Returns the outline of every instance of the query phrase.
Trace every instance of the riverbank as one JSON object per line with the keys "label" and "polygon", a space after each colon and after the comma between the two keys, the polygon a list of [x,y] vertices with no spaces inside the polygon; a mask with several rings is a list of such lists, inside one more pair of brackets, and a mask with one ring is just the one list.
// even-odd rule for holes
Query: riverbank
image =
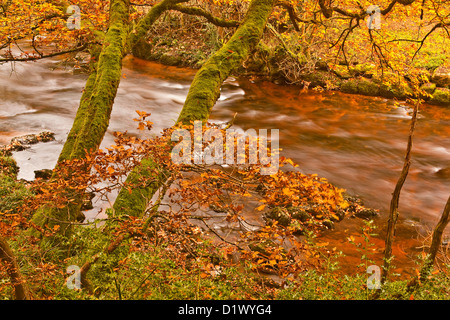
{"label": "riverbank", "polygon": [[[221,97],[212,113],[212,120],[227,121],[237,112],[235,126],[244,130],[251,128],[280,128],[280,144],[288,157],[299,163],[301,169],[308,173],[315,173],[354,193],[362,194],[367,205],[379,208],[389,203],[389,196],[397,174],[397,165],[401,163],[408,126],[408,107],[393,108],[391,102],[383,99],[330,92],[303,91],[294,86],[281,86],[266,82],[252,83],[247,77],[226,80]],[[34,177],[33,170],[52,167],[74,118],[86,75],[70,75],[70,71],[49,71],[56,63],[47,61],[20,65],[16,77],[4,81],[4,89],[8,94],[8,106],[19,101],[27,112],[15,115],[10,108],[2,110],[5,115],[4,123],[10,124],[10,129],[5,125],[4,130],[13,138],[12,129],[21,135],[32,131],[53,130],[57,141],[36,144],[14,154],[21,169],[19,174],[22,178],[27,170]],[[399,226],[394,250],[396,270],[404,278],[414,274],[417,265],[415,259],[423,249],[424,242],[417,238],[417,228],[434,224],[435,215],[440,213],[448,182],[432,170],[446,165],[447,145],[446,124],[450,114],[441,112],[442,108],[430,107],[423,110],[415,145],[417,162],[402,196]],[[104,147],[108,147],[113,140],[112,131],[126,131],[135,134],[136,122],[132,120],[136,109],[149,111],[157,129],[170,126],[181,107],[196,70],[161,65],[129,56],[124,61],[124,77],[117,97]],[[362,262],[359,247],[350,245],[348,238],[352,238],[356,244],[366,242],[361,237],[361,219],[345,219],[334,225],[334,229],[324,230],[317,241],[333,254],[343,253],[339,258],[339,270],[335,269],[334,261],[330,258],[326,261],[331,268],[324,273],[304,276],[311,281],[304,287],[293,285],[291,293],[282,290],[278,293],[286,298],[339,298],[337,290],[314,292],[313,287],[346,288],[349,298],[359,297],[353,289],[363,287],[367,277],[365,270],[354,268]],[[374,222],[382,226],[377,230],[380,235],[371,239],[379,250],[373,258],[377,265],[383,248],[384,216]],[[182,286],[194,291],[197,281],[191,279],[192,270],[188,270]],[[360,282],[353,287],[342,277],[360,271]],[[208,292],[220,293],[224,287],[217,277],[212,283],[217,289],[208,288]],[[172,292],[157,297],[187,297],[175,288]],[[236,290],[246,289],[238,283],[227,282]],[[162,269],[175,276],[177,272],[163,264]],[[338,276],[340,280],[330,277],[328,287],[323,274]],[[27,95],[31,92],[41,98],[38,103]],[[264,297],[252,291],[252,297]],[[236,273],[236,279],[242,278],[243,273]],[[92,213],[93,218],[98,212],[94,209]]]}
{"label": "riverbank", "polygon": [[[266,80],[277,84],[292,85],[321,91],[325,90],[391,99],[403,101],[419,94],[413,91],[412,78],[418,79],[421,92],[420,96],[429,104],[450,107],[450,70],[441,54],[426,53],[429,57],[422,58],[407,71],[401,74],[393,72],[387,66],[381,69],[370,59],[360,57],[359,61],[354,60],[347,64],[319,53],[313,56],[305,53],[306,49],[293,40],[296,36],[295,31],[269,25],[262,40],[256,49],[238,70],[234,70],[234,76],[244,76],[254,80]],[[206,23],[197,17],[185,16],[175,12],[170,12],[154,26],[159,32],[150,33],[147,41],[134,49],[133,55],[139,58],[160,63],[169,66],[175,66],[199,69],[208,58],[213,53],[227,40],[234,30],[222,28]]]}
{"label": "riverbank", "polygon": [[[155,246],[150,235],[134,251],[120,265],[127,264],[122,269],[116,268],[112,273],[121,283],[121,295],[128,296],[134,299],[277,299],[289,300],[356,299],[371,299],[375,292],[368,285],[366,270],[368,264],[373,264],[375,256],[382,246],[372,234],[374,226],[369,221],[360,235],[338,233],[336,237],[346,241],[346,246],[354,246],[356,255],[348,256],[340,252],[339,248],[330,248],[328,243],[324,243],[321,237],[304,242],[304,254],[298,259],[303,260],[304,270],[294,277],[279,277],[272,268],[264,268],[260,261],[265,258],[264,245],[252,248],[254,254],[261,259],[234,259],[234,250],[232,246],[225,248],[210,241],[211,235],[182,225],[182,238],[193,240],[187,244],[174,246],[174,240],[161,231],[170,223],[163,220],[154,222],[160,233]],[[408,281],[414,274],[403,273],[400,279],[395,273],[391,280],[384,284],[379,299],[448,299],[448,267],[444,265],[439,272],[434,273],[427,281],[416,288],[408,286]],[[21,182],[16,180],[18,168],[14,160],[8,157],[0,157],[1,175],[0,193],[4,196],[0,202],[0,212],[10,214],[16,213],[25,199],[32,197],[30,190]],[[90,292],[84,288],[80,290],[72,290],[64,283],[65,279],[58,274],[47,276],[46,283],[48,287],[41,288],[44,298],[63,299],[116,299],[115,289]],[[89,239],[89,245],[99,247],[103,236],[110,236],[104,227],[96,228],[83,227],[78,229],[70,244],[77,248],[83,247],[85,237]],[[110,275],[102,266],[90,272],[90,279],[101,283],[107,280]],[[286,222],[288,212],[272,211],[267,218],[277,220],[282,226]],[[186,246],[191,250],[199,250],[202,254],[201,258],[194,259],[185,253]],[[7,281],[0,288],[0,296],[6,297],[10,295]],[[63,268],[69,263],[80,263],[76,256],[64,260]],[[106,256],[104,264],[116,262],[112,254]],[[170,219],[180,229],[176,214]],[[402,257],[401,252],[396,253],[396,264]],[[148,272],[145,283],[141,282],[142,275]],[[138,220],[135,227],[143,225],[143,221]],[[357,205],[352,199],[351,206]],[[341,223],[349,220],[344,218]],[[350,260],[353,264],[349,269]],[[174,231],[169,227],[167,231]]]}

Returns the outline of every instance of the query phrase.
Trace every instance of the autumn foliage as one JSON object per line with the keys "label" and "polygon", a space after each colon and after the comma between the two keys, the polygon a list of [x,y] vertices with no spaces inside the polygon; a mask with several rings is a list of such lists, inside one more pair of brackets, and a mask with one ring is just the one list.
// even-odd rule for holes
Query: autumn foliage
{"label": "autumn foliage", "polygon": [[[76,262],[81,265],[88,263],[90,269],[96,269],[97,255],[103,251],[106,260],[113,259],[117,264],[112,269],[119,273],[128,271],[127,262],[131,262],[133,253],[157,250],[161,246],[172,252],[174,261],[180,266],[195,262],[202,278],[211,277],[211,272],[225,264],[240,264],[230,257],[237,256],[251,269],[275,273],[281,276],[298,274],[306,266],[301,261],[306,251],[311,256],[315,255],[297,238],[331,226],[325,222],[338,221],[353,213],[347,211],[349,204],[344,198],[343,191],[314,175],[305,175],[299,172],[292,160],[281,158],[280,165],[287,169],[270,176],[260,176],[258,165],[238,165],[226,169],[216,166],[173,164],[170,158],[170,135],[173,129],[164,131],[160,137],[143,139],[116,132],[116,145],[89,155],[83,160],[71,160],[56,168],[51,180],[37,179],[27,187],[33,194],[24,199],[24,205],[11,212],[2,212],[1,228],[3,237],[21,243],[17,253],[22,262],[27,261],[26,282],[40,298],[50,298],[59,293],[50,291],[51,283],[61,283],[64,278],[62,267]],[[66,189],[79,188],[86,191],[87,203],[93,198],[107,200],[116,189],[134,187],[123,182],[128,172],[138,163],[140,158],[149,154],[157,161],[158,167],[168,173],[167,180],[143,218],[119,216],[109,207],[97,208],[107,214],[107,220],[90,222],[59,221],[57,226],[40,228],[28,221],[36,209],[44,205],[62,208],[72,201]],[[152,126],[145,112],[139,112],[139,127],[145,131]],[[66,240],[59,238],[59,228],[71,228],[73,236]],[[57,237],[50,247],[39,247],[40,238]],[[81,245],[86,239],[78,238],[80,234],[89,234],[94,247]],[[217,231],[211,222],[224,221],[226,232]],[[213,247],[203,249],[202,241],[212,241]],[[257,217],[256,221],[245,221],[250,212]],[[39,228],[39,237],[25,231]],[[93,167],[89,175],[83,174],[85,166]],[[5,281],[1,291],[10,291],[10,286]],[[212,250],[201,254],[199,263],[197,250]],[[94,291],[89,280],[85,280],[86,287]],[[214,255],[221,257],[217,262],[211,261]],[[86,279],[90,279],[91,274],[86,271]],[[142,179],[141,184],[149,183]]]}
{"label": "autumn foliage", "polygon": [[[211,86],[199,87],[196,99],[207,97],[203,112],[193,109],[178,123],[155,136],[148,133],[154,121],[146,111],[138,111],[135,120],[142,133],[139,137],[123,132],[115,132],[115,145],[98,151],[108,120],[121,75],[121,59],[139,44],[146,50],[148,27],[166,11],[194,15],[229,31],[220,33],[225,43],[243,20],[250,2],[225,0],[197,1],[135,1],[14,1],[2,0],[0,4],[0,62],[29,61],[60,55],[73,59],[76,52],[90,52],[89,78],[80,103],[80,120],[75,121],[70,143],[77,143],[76,153],[68,147],[49,178],[24,183],[16,180],[17,168],[13,160],[6,155],[0,159],[2,203],[0,210],[0,296],[30,299],[91,299],[182,298],[200,299],[223,298],[244,299],[281,297],[292,288],[299,288],[308,281],[301,277],[306,270],[328,266],[331,253],[311,240],[323,230],[328,230],[344,219],[370,210],[325,179],[304,173],[291,159],[280,156],[277,171],[269,175],[260,175],[262,164],[208,165],[203,163],[179,164],[172,161],[172,133],[177,129],[186,129],[194,136],[194,125],[187,120],[200,116],[204,123],[203,131],[213,127],[225,134],[225,128],[206,121],[223,81],[219,63],[248,63],[247,54],[258,51],[253,46],[237,57],[237,50],[229,50],[218,57],[204,77],[218,74],[215,94],[209,92]],[[379,1],[378,7],[383,20],[383,28],[371,29],[365,23],[373,13],[368,11],[372,1],[287,0],[267,3],[266,14],[253,13],[265,43],[273,46],[277,66],[292,83],[296,83],[299,74],[324,69],[345,79],[365,77],[376,80],[377,85],[409,88],[407,97],[422,98],[427,94],[418,88],[430,79],[419,67],[434,70],[433,55],[445,55],[447,48],[435,46],[448,32],[449,5],[444,1]],[[157,190],[151,197],[143,215],[128,215],[114,207],[115,197],[156,184]],[[73,290],[67,288],[67,266],[77,266],[82,287]],[[129,182],[130,173],[141,165],[143,159],[151,159],[150,171]],[[80,28],[69,28],[67,22],[75,14],[69,5],[82,7]],[[86,220],[76,213],[96,209],[98,219]],[[253,41],[257,36],[244,29],[235,46],[244,35]],[[33,217],[38,210],[46,223],[36,224]],[[335,83],[327,81],[318,90],[335,89]],[[327,279],[338,285],[343,283],[335,275]],[[86,142],[100,128],[94,144]],[[360,278],[356,288],[368,289]],[[314,79],[300,82],[307,88]],[[249,157],[250,141],[246,141],[246,153]],[[265,28],[269,8],[272,12]],[[230,64],[226,75],[235,67]]]}

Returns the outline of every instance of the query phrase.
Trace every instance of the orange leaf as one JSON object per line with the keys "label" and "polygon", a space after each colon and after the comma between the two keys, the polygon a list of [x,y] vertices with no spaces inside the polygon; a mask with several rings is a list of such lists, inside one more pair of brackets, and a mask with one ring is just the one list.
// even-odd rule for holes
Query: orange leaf
{"label": "orange leaf", "polygon": [[260,205],[260,206],[256,208],[256,210],[261,211],[265,208],[265,206],[267,205],[264,204]]}
{"label": "orange leaf", "polygon": [[283,188],[283,194],[285,194],[287,196],[292,196],[295,192],[290,189],[287,187],[285,188]]}

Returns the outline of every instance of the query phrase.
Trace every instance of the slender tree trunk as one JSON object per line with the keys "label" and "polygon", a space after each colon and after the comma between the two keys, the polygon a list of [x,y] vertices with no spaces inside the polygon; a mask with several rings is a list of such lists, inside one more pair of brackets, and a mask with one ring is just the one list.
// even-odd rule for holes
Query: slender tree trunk
{"label": "slender tree trunk", "polygon": [[[223,82],[247,57],[259,42],[274,4],[275,0],[253,0],[250,5],[245,18],[229,41],[220,49],[212,55],[197,73],[192,83],[182,110],[176,123],[186,123],[197,120],[206,121],[212,108],[220,95],[220,89]],[[164,177],[152,159],[146,158],[130,174],[126,182],[130,187],[141,181],[151,181],[150,185],[143,187],[132,187],[131,194],[127,188],[122,188],[115,202],[113,211],[115,215],[122,215],[143,216],[152,197],[164,181]]]}
{"label": "slender tree trunk", "polygon": [[389,273],[389,269],[391,264],[392,256],[392,247],[394,239],[396,225],[398,218],[399,213],[398,212],[399,200],[401,191],[408,174],[411,163],[411,154],[412,148],[413,136],[417,121],[417,117],[420,101],[418,100],[414,107],[413,114],[411,119],[410,132],[408,137],[408,141],[406,151],[405,159],[402,171],[395,187],[390,205],[390,209],[388,223],[387,233],[385,243],[385,251],[384,258],[383,273],[381,283],[383,283],[387,280]]}
{"label": "slender tree trunk", "polygon": [[420,273],[420,280],[424,281],[431,272],[433,268],[438,251],[442,242],[443,233],[450,220],[450,196],[447,201],[446,205],[440,219],[435,228],[433,232],[432,238],[432,242],[430,247],[430,251]]}
{"label": "slender tree trunk", "polygon": [[32,299],[30,291],[21,274],[20,269],[15,256],[8,243],[4,238],[0,237],[0,261],[6,266],[6,270],[14,288],[15,296],[15,300],[30,300]]}

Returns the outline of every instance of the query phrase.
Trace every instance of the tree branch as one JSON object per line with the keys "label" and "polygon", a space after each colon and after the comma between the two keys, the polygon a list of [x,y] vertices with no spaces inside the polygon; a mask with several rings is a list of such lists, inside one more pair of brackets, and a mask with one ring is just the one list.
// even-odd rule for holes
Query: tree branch
{"label": "tree branch", "polygon": [[287,11],[290,19],[296,31],[299,31],[299,27],[297,22],[308,23],[317,24],[320,22],[314,19],[303,19],[299,17],[296,11],[294,6],[290,3],[286,1],[280,0],[275,5],[275,6],[279,6],[285,8]]}
{"label": "tree branch", "polygon": [[412,142],[415,129],[417,121],[417,116],[420,103],[420,99],[418,99],[414,106],[413,114],[411,120],[410,129],[403,168],[394,190],[390,204],[390,208],[387,232],[385,243],[385,249],[383,271],[381,283],[385,283],[388,277],[392,256],[392,246],[395,234],[396,223],[397,223],[399,213],[398,212],[399,200],[401,191],[404,183],[408,175],[409,170],[411,163]]}
{"label": "tree branch", "polygon": [[187,14],[192,15],[201,16],[205,18],[211,23],[217,26],[222,27],[238,27],[240,23],[239,21],[231,20],[227,20],[214,16],[209,12],[206,11],[201,8],[197,7],[191,7],[183,6],[179,4],[177,4],[170,7],[170,10],[173,10],[181,12]]}
{"label": "tree branch", "polygon": [[421,270],[420,275],[420,281],[424,281],[431,271],[433,266],[440,246],[442,241],[443,232],[450,221],[450,196],[447,201],[446,205],[440,219],[435,228],[433,232],[432,239],[431,248],[430,246],[430,251],[424,265]]}
{"label": "tree branch", "polygon": [[49,58],[57,56],[75,52],[81,51],[87,48],[88,44],[85,44],[81,46],[80,47],[64,51],[58,52],[53,53],[45,55],[38,52],[39,56],[32,56],[19,58],[17,57],[12,57],[4,58],[0,59],[0,63],[3,62],[13,62],[30,61],[34,61],[42,59]]}
{"label": "tree branch", "polygon": [[32,300],[31,294],[28,287],[24,281],[20,271],[20,269],[15,256],[8,243],[5,239],[0,236],[0,259],[6,266],[6,271],[11,280],[14,288],[15,296],[15,300]]}
{"label": "tree branch", "polygon": [[[336,12],[344,16],[351,18],[364,19],[368,14],[363,7],[359,13],[353,12],[348,11],[338,7],[330,7],[325,4],[325,0],[319,0],[319,5],[323,14],[327,18],[331,18],[333,13]],[[412,4],[415,0],[392,0],[386,8],[379,11],[383,15],[388,14],[394,7],[397,2],[404,5],[408,5]]]}

